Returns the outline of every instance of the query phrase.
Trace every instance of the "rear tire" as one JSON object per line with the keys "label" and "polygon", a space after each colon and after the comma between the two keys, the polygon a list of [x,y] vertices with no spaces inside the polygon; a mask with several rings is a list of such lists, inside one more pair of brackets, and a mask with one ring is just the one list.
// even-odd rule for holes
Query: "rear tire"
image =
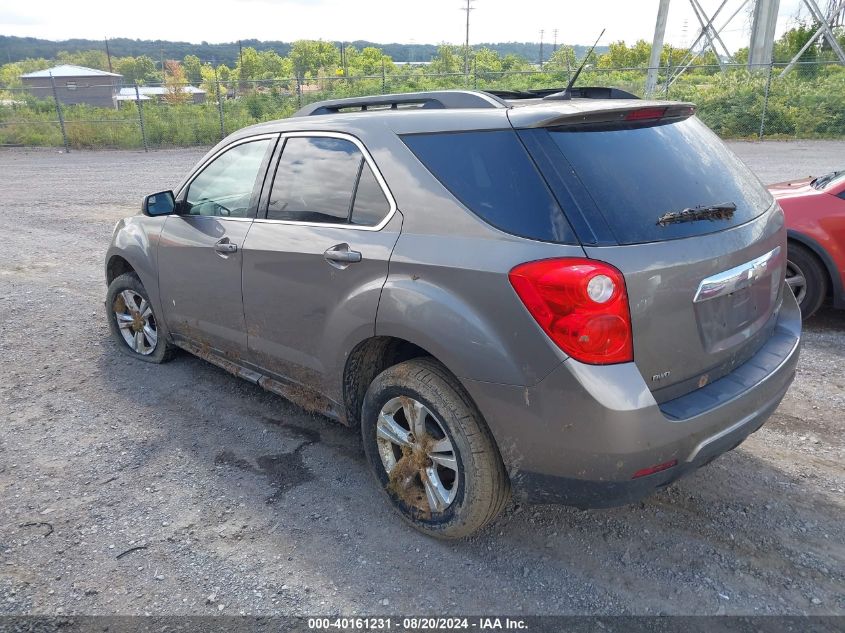
{"label": "rear tire", "polygon": [[148,295],[141,281],[133,271],[119,276],[112,281],[107,292],[105,305],[110,331],[120,351],[138,360],[158,364],[169,361],[174,355],[176,348],[167,341],[163,333],[159,334],[159,327]]}
{"label": "rear tire", "polygon": [[814,315],[822,305],[827,293],[827,276],[824,266],[818,257],[806,247],[790,241],[788,247],[786,275],[787,282],[795,295],[802,313],[802,318],[807,319]]}
{"label": "rear tire", "polygon": [[362,410],[362,434],[365,453],[377,481],[395,509],[406,522],[425,534],[443,539],[456,539],[468,536],[484,527],[500,513],[509,497],[509,481],[496,445],[480,414],[459,382],[442,365],[431,359],[413,359],[388,368],[375,378],[366,393]]}

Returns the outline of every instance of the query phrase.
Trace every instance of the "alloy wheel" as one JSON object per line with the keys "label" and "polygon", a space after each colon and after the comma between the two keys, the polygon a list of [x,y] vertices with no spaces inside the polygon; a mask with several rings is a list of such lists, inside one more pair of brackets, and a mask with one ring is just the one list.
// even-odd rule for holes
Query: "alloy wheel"
{"label": "alloy wheel", "polygon": [[388,489],[406,503],[425,513],[444,512],[455,499],[460,481],[460,476],[457,453],[442,423],[424,404],[407,395],[391,398],[381,409],[376,426],[377,446],[382,463],[388,476]]}
{"label": "alloy wheel", "polygon": [[157,346],[157,332],[156,321],[149,303],[141,294],[129,289],[120,292],[116,297],[112,307],[114,315],[119,331],[127,345],[135,352],[145,356],[151,354]]}

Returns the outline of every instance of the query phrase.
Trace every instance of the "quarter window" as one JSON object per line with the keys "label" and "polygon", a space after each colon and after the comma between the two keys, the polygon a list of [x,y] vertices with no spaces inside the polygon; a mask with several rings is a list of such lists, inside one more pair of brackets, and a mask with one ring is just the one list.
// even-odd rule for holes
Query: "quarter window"
{"label": "quarter window", "polygon": [[286,141],[275,175],[268,203],[267,219],[316,223],[377,225],[389,211],[389,204],[382,189],[357,145],[346,139],[327,137],[290,137]]}
{"label": "quarter window", "polygon": [[271,146],[271,139],[263,139],[237,145],[216,158],[190,183],[186,197],[184,214],[189,215],[224,217],[247,217],[250,212],[250,203],[257,176],[267,153]]}
{"label": "quarter window", "polygon": [[351,220],[352,224],[373,226],[378,224],[386,215],[389,210],[389,203],[371,168],[364,162],[355,195]]}
{"label": "quarter window", "polygon": [[432,174],[465,206],[486,222],[506,232],[527,238],[553,242],[572,243],[575,238],[562,212],[513,129],[449,133],[415,134],[402,137],[403,141]]}

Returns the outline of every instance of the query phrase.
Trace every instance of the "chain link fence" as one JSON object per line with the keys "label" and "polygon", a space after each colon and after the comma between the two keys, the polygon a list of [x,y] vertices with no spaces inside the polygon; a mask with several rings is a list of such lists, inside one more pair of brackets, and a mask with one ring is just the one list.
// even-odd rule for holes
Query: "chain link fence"
{"label": "chain link fence", "polygon": [[[0,145],[78,148],[155,148],[214,144],[227,134],[250,124],[287,117],[305,104],[325,99],[437,89],[520,90],[565,87],[575,69],[546,67],[522,72],[494,72],[473,66],[468,73],[429,73],[400,65],[382,68],[382,72],[375,75],[209,82],[198,89],[181,84],[112,87],[107,84],[73,82],[72,96],[64,79],[54,78],[47,85],[23,87],[0,87]],[[744,65],[659,67],[653,98],[696,102],[699,116],[722,137],[744,139],[845,138],[845,67],[828,62],[801,63],[785,75],[782,63],[751,69]],[[644,97],[648,74],[647,68],[586,68],[577,81],[579,86],[613,86]]]}

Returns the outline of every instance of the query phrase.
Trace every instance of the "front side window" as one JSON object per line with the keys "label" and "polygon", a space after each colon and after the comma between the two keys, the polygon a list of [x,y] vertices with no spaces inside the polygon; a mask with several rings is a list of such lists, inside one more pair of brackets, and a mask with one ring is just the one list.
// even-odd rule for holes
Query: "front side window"
{"label": "front side window", "polygon": [[263,161],[272,144],[272,139],[262,139],[241,144],[229,149],[211,162],[190,184],[187,192],[183,214],[189,215],[242,218],[249,215],[253,189]]}
{"label": "front side window", "polygon": [[389,210],[389,202],[357,145],[346,139],[327,137],[292,137],[287,139],[275,174],[267,209],[267,219],[316,223],[374,225],[381,221]]}

